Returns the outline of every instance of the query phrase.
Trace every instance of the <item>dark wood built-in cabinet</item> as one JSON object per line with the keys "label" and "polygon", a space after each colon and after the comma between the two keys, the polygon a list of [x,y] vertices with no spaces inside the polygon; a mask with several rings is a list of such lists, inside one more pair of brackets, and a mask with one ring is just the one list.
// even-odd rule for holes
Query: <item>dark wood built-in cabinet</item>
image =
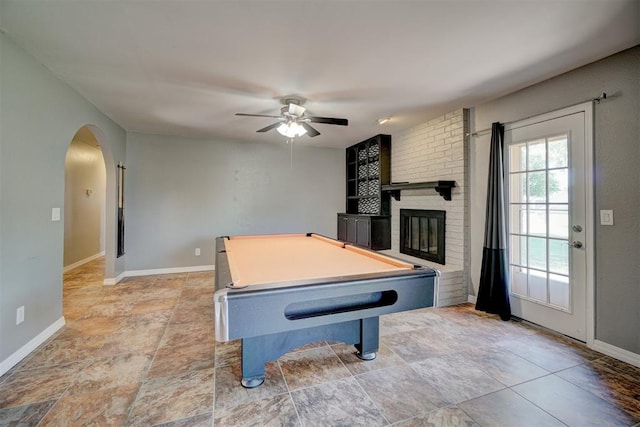
{"label": "dark wood built-in cabinet", "polygon": [[346,149],[346,213],[338,213],[338,239],[374,250],[390,249],[391,245],[390,230],[390,193],[382,190],[382,186],[390,184],[390,174],[391,137],[387,135],[378,135]]}
{"label": "dark wood built-in cabinet", "polygon": [[359,215],[340,213],[338,215],[338,240],[344,241],[375,250],[389,249],[391,245],[390,238],[390,216]]}

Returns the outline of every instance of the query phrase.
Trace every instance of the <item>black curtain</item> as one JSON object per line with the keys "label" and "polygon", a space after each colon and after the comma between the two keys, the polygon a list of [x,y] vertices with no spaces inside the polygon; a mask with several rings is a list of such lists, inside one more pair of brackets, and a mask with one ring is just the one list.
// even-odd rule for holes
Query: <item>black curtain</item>
{"label": "black curtain", "polygon": [[487,312],[500,315],[502,320],[509,320],[511,316],[509,297],[509,287],[508,278],[506,225],[505,216],[504,185],[503,149],[504,133],[504,126],[497,122],[492,124],[492,128],[486,212],[485,234],[479,291],[476,302],[476,309]]}

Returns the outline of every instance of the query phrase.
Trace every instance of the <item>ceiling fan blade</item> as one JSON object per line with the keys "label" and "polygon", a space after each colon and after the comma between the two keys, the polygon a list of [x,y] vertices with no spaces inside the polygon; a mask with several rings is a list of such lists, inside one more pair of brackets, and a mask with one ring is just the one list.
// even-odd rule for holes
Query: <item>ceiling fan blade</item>
{"label": "ceiling fan blade", "polygon": [[300,125],[305,128],[309,137],[314,137],[320,135],[320,132],[319,132],[314,128],[307,123],[303,122],[299,122]]}
{"label": "ceiling fan blade", "polygon": [[281,116],[279,115],[269,115],[257,114],[239,113],[235,113],[235,115],[240,116],[259,117],[277,118],[281,118]]}
{"label": "ceiling fan blade", "polygon": [[348,126],[348,120],[343,118],[332,118],[324,117],[306,116],[305,118],[314,123],[319,123],[330,124],[335,125]]}
{"label": "ceiling fan blade", "polygon": [[291,103],[289,103],[289,114],[293,115],[297,117],[301,117],[307,109],[297,104]]}
{"label": "ceiling fan blade", "polygon": [[277,127],[281,125],[281,122],[277,122],[256,131],[257,132],[266,132]]}

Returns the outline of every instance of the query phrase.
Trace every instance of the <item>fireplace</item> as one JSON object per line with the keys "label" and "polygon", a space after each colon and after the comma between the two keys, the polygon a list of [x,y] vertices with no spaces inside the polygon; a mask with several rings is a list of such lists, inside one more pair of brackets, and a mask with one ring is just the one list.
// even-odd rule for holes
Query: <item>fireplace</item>
{"label": "fireplace", "polygon": [[438,210],[430,210],[400,209],[400,252],[413,256],[445,265],[445,220],[446,212]]}

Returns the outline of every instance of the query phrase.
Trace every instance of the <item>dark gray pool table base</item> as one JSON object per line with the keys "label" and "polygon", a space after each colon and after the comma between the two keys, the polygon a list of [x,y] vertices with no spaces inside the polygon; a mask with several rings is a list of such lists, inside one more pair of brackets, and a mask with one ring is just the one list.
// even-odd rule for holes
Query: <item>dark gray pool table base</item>
{"label": "dark gray pool table base", "polygon": [[265,363],[276,359],[292,350],[308,343],[325,340],[342,342],[355,345],[358,357],[364,360],[374,360],[379,346],[379,317],[371,318],[361,319],[303,329],[259,336],[242,339],[242,385],[246,388],[254,388],[262,384],[265,378]]}

